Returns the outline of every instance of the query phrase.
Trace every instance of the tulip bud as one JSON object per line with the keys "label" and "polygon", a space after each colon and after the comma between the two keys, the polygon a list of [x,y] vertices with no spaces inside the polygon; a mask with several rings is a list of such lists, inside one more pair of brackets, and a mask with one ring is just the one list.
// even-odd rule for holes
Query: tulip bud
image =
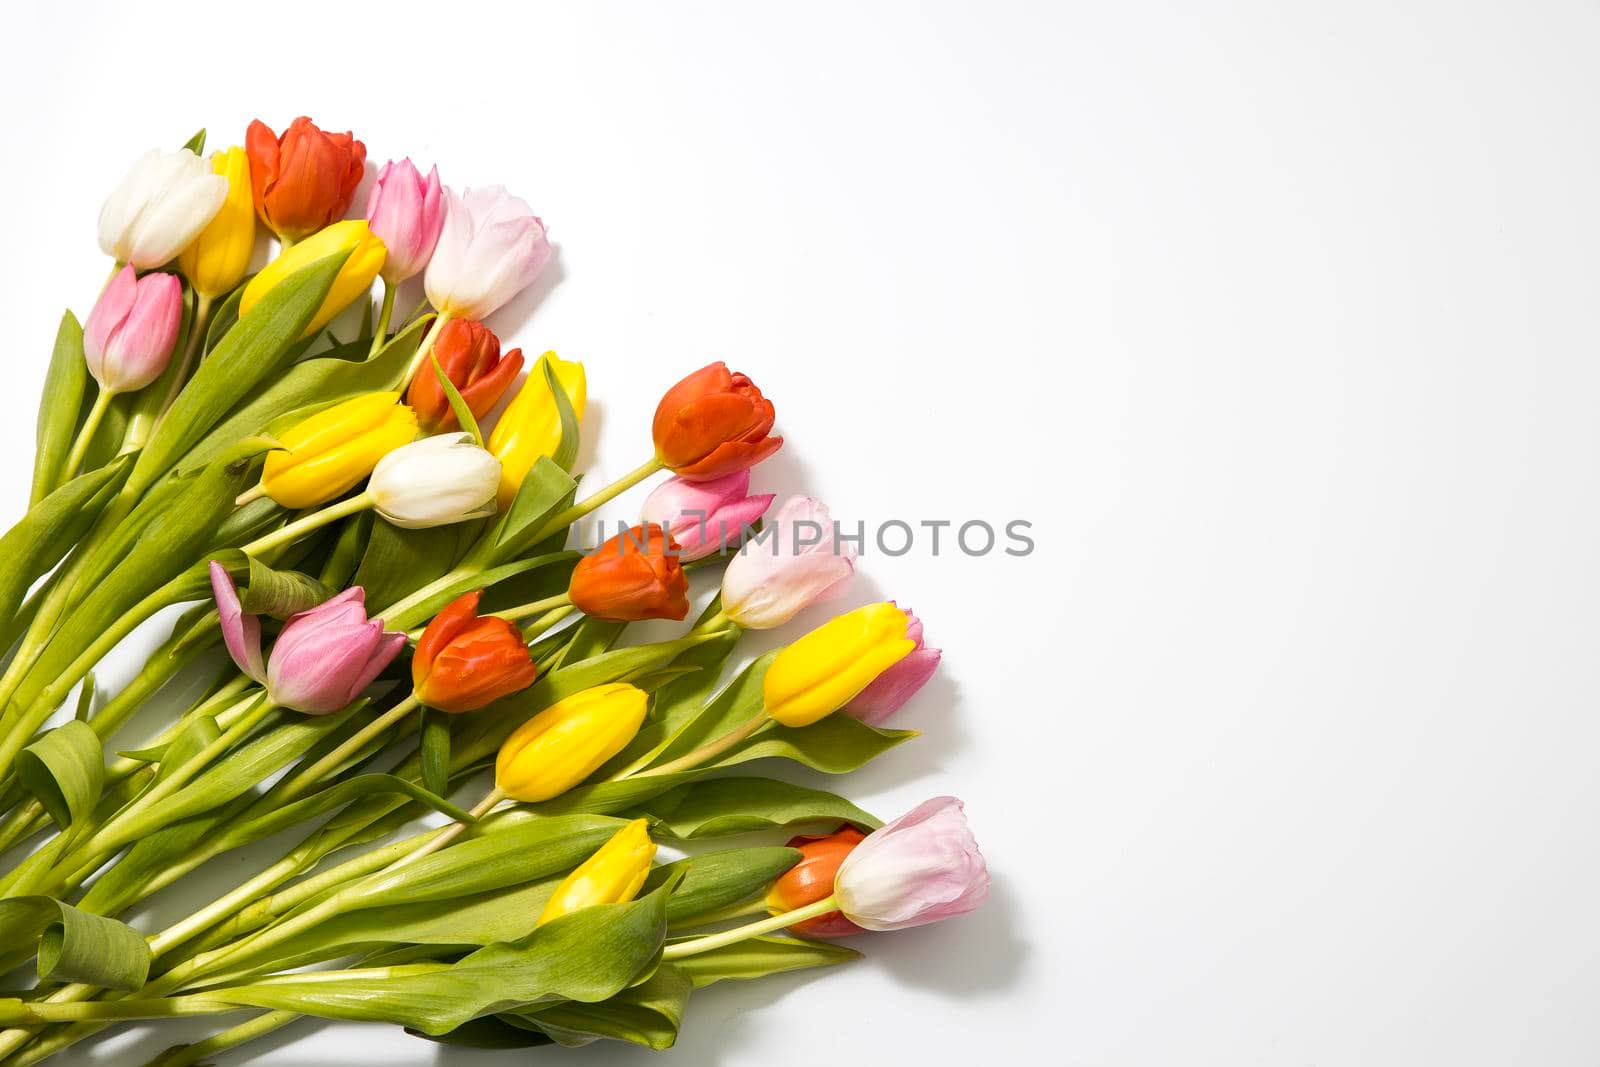
{"label": "tulip bud", "polygon": [[463,432],[425,438],[403,446],[384,456],[373,470],[368,487],[376,509],[387,521],[402,528],[417,529],[450,524],[495,514],[495,494],[500,475],[498,460],[474,442],[470,434]]}
{"label": "tulip bud", "polygon": [[[490,412],[520,371],[523,361],[521,350],[515,349],[501,356],[499,338],[479,321],[452,318],[443,326],[432,350],[446,376],[461,395],[475,419],[482,419]],[[425,363],[412,380],[406,399],[417,413],[423,428],[431,433],[459,429],[459,423],[430,363]]]}
{"label": "tulip bud", "polygon": [[424,287],[428,300],[442,315],[482,320],[530,284],[553,254],[542,223],[524,201],[510,195],[503,187],[495,186],[459,193],[445,189],[445,221],[424,276]]}
{"label": "tulip bud", "polygon": [[248,314],[272,289],[292,275],[329,256],[341,253],[348,254],[327,295],[300,337],[311,337],[359,297],[366,295],[384,262],[386,253],[383,243],[370,232],[365,221],[348,220],[331,225],[292,247],[284,249],[253,278],[241,294],[239,310],[241,316]]}
{"label": "tulip bud", "polygon": [[677,547],[659,525],[646,524],[631,528],[606,541],[595,552],[578,560],[569,582],[569,596],[573,605],[592,617],[608,621],[641,621],[647,619],[683,620],[688,612],[687,580],[676,554]]}
{"label": "tulip bud", "polygon": [[426,181],[408,157],[400,162],[388,162],[381,168],[369,196],[366,215],[370,228],[385,244],[389,253],[381,274],[391,286],[412,277],[424,268],[433,252],[444,222],[444,203],[436,166],[431,168]]}
{"label": "tulip bud", "polygon": [[790,727],[807,726],[838,710],[892,665],[906,657],[915,646],[907,636],[908,615],[890,602],[867,605],[836,617],[783,649],[772,661],[762,682],[765,711],[773,720]]}
{"label": "tulip bud", "polygon": [[100,249],[118,261],[146,270],[167,263],[194,240],[219,211],[228,193],[228,180],[213,173],[211,166],[187,149],[165,154],[153,149],[138,160],[104,204],[98,221]]}
{"label": "tulip bud", "polygon": [[625,683],[611,683],[591,688],[570,696],[528,720],[508,737],[498,753],[495,770],[496,787],[513,799],[531,803],[549,800],[578,785],[630,744],[645,719],[648,699],[644,691]]}
{"label": "tulip bud", "polygon": [[364,172],[365,146],[350,133],[327,134],[304,116],[296,118],[280,137],[261,121],[253,121],[247,129],[246,147],[250,162],[254,205],[262,222],[285,240],[296,241],[343,218]]}
{"label": "tulip bud", "polygon": [[839,538],[837,527],[827,508],[815,499],[797,496],[786,499],[773,514],[767,535],[748,544],[727,563],[722,582],[722,609],[733,622],[750,629],[770,629],[784,624],[809,605],[837,597],[845,591],[854,574],[855,551]]}
{"label": "tulip bud", "polygon": [[744,531],[762,516],[775,498],[774,494],[748,495],[750,473],[746,469],[717,479],[696,482],[677,477],[667,480],[649,495],[640,512],[645,521],[661,524],[680,546],[680,560],[691,561],[709,556],[741,537]]}
{"label": "tulip bud", "polygon": [[383,392],[362,395],[338,404],[308,418],[278,436],[284,448],[267,454],[261,482],[268,496],[284,508],[301,509],[316,506],[340,496],[367,477],[384,456],[410,442],[416,436],[417,420],[410,408],[398,403],[399,393]]}
{"label": "tulip bud", "polygon": [[575,869],[558,885],[535,925],[541,926],[557,918],[591,906],[624,903],[635,898],[650,872],[657,845],[649,837],[647,819],[636,819],[624,826],[595,853]]}
{"label": "tulip bud", "polygon": [[364,606],[364,590],[358,585],[309,610],[290,617],[279,634],[263,672],[259,620],[243,612],[234,582],[226,568],[212,560],[209,570],[225,643],[237,667],[266,687],[271,700],[280,706],[311,714],[328,714],[348,706],[397,657],[407,641],[405,632],[385,632],[381,618],[368,620]]}
{"label": "tulip bud", "polygon": [[502,469],[498,498],[501,511],[509,507],[527,475],[539,458],[553,454],[561,442],[561,423],[554,396],[545,378],[544,366],[548,363],[556,380],[566,394],[575,416],[581,420],[586,407],[586,376],[581,362],[561,360],[554,352],[546,352],[531,370],[521,389],[500,417],[488,441],[489,450],[501,461]]}
{"label": "tulip bud", "polygon": [[678,475],[694,480],[710,480],[752,467],[780,449],[783,438],[766,436],[774,424],[774,407],[746,375],[729,372],[725,363],[715,362],[695,372],[670,388],[659,403],[653,422],[653,435],[658,459]]}
{"label": "tulip bud", "polygon": [[256,219],[253,205],[248,160],[243,149],[236,146],[211,155],[211,169],[227,181],[227,193],[220,209],[210,222],[179,256],[179,267],[197,292],[210,299],[216,299],[238,285],[247,271],[254,248]]}
{"label": "tulip bud", "polygon": [[417,644],[412,661],[412,676],[415,695],[425,706],[454,714],[480,709],[505,696],[525,689],[535,681],[536,668],[516,626],[504,618],[476,614],[482,591],[473,591],[455,599],[427,625]]}
{"label": "tulip bud", "polygon": [[[767,907],[775,914],[796,910],[833,895],[835,877],[842,862],[866,836],[853,826],[845,826],[827,836],[795,836],[787,842],[788,847],[797,849],[803,855],[800,861],[777,879],[766,896]],[[790,932],[808,937],[827,938],[849,936],[863,931],[839,912],[835,911],[788,926]]]}
{"label": "tulip bud", "polygon": [[869,930],[888,931],[921,925],[969,912],[986,900],[992,880],[963,813],[963,805],[954,797],[935,797],[866,837],[844,860],[835,879],[834,892],[843,914],[858,926]]}
{"label": "tulip bud", "polygon": [[942,657],[941,650],[924,647],[923,624],[910,609],[904,609],[908,620],[907,637],[914,642],[913,651],[884,671],[843,707],[843,712],[870,725],[879,725],[901,707],[932,677]]}
{"label": "tulip bud", "polygon": [[170,360],[182,316],[181,281],[174,275],[154,272],[139,278],[132,264],[122,268],[102,292],[85,323],[83,341],[87,367],[104,392],[113,394],[140,390],[161,375]]}

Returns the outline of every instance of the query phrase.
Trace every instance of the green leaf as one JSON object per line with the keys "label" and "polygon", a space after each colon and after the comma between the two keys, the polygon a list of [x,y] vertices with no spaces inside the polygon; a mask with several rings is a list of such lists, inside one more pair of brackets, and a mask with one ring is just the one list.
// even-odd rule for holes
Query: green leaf
{"label": "green leaf", "polygon": [[579,421],[566,392],[557,379],[551,359],[540,359],[539,365],[556,404],[561,428],[561,440],[551,457],[554,463],[564,471],[570,472],[576,460],[580,444]]}
{"label": "green leaf", "polygon": [[448,788],[450,755],[450,723],[445,713],[423,707],[420,746],[421,766],[423,782],[431,792],[442,794]]}
{"label": "green leaf", "polygon": [[680,655],[673,665],[696,666],[700,670],[669,681],[655,696],[649,718],[630,744],[602,770],[606,775],[680,756],[730,731],[759,712],[762,677],[775,652],[767,654],[746,667],[715,699],[709,699],[729,656],[737,646],[742,631],[736,628],[717,633],[703,644]]}
{"label": "green leaf", "polygon": [[433,372],[461,429],[471,434],[474,441],[479,447],[484,447],[484,438],[469,406],[455,385],[448,377],[438,359],[436,352],[429,354]]}
{"label": "green leaf", "polygon": [[725,980],[745,980],[788,971],[839,964],[860,958],[861,953],[838,944],[777,937],[758,937],[744,940],[728,946],[674,960],[672,965],[690,978],[697,989]]}
{"label": "green leaf", "polygon": [[209,430],[262,382],[279,376],[292,349],[324,300],[349,253],[339,253],[317,261],[279,283],[223,336],[183,389],[140,454],[129,482],[131,492],[139,495],[204,438]]}
{"label": "green leaf", "polygon": [[754,777],[726,777],[683,785],[642,803],[640,813],[658,821],[659,831],[682,840],[797,827],[805,824],[828,823],[831,829],[844,822],[868,832],[882,826],[881,821],[836,794],[766,778]]}
{"label": "green leaf", "polygon": [[198,156],[203,156],[206,142],[206,128],[201,128],[185,143],[183,147]]}
{"label": "green leaf", "polygon": [[800,852],[793,848],[768,846],[724,850],[705,853],[655,867],[642,887],[646,893],[680,875],[681,880],[670,896],[667,915],[670,923],[680,923],[730,907],[767,888],[774,880],[794,866],[801,858]]}
{"label": "green leaf", "polygon": [[252,556],[247,558],[249,570],[246,587],[241,591],[240,597],[242,610],[248,613],[268,616],[281,620],[321,604],[334,594],[315,579],[298,571],[274,569]]}
{"label": "green leaf", "polygon": [[425,529],[402,529],[380,519],[374,519],[369,538],[353,583],[365,588],[369,605],[393,605],[419,588],[445,575],[460,557],[476,532],[474,523],[453,524]]}
{"label": "green leaf", "polygon": [[501,1050],[526,1048],[552,1045],[554,1041],[541,1031],[518,1025],[500,1016],[487,1016],[472,1020],[455,1029],[439,1035],[430,1035],[409,1027],[404,1030],[409,1035],[442,1044],[468,1048]]}
{"label": "green leaf", "polygon": [[131,459],[117,462],[81,475],[55,490],[34,506],[0,540],[0,618],[10,619],[18,612],[31,585],[59,562],[86,533],[112,498],[119,492],[131,466]]}
{"label": "green leaf", "polygon": [[42,981],[77,982],[130,992],[143,987],[152,957],[144,937],[124,923],[87,913],[48,896],[25,896],[0,901],[0,935],[8,945],[39,939],[38,972]]}
{"label": "green leaf", "polygon": [[383,793],[400,794],[421,802],[457,821],[476,822],[470,813],[422,786],[390,774],[365,774],[344,780],[303,799],[267,811],[250,819],[242,820],[226,829],[230,846],[241,845],[267,836],[361,797]]}
{"label": "green leaf", "polygon": [[98,734],[83,721],[73,720],[47,733],[20,753],[16,765],[22,784],[41,804],[60,828],[64,829],[78,823],[83,816],[92,812],[99,799],[104,782],[104,757]]}
{"label": "green leaf", "polygon": [[322,567],[319,577],[321,584],[328,588],[342,589],[350,584],[365,552],[375,520],[374,513],[368,510],[351,517],[341,524],[339,534]]}
{"label": "green leaf", "polygon": [[547,520],[567,504],[577,485],[569,473],[547,457],[540,457],[526,475],[509,509],[494,531],[491,559],[497,561],[515,558],[531,547],[535,537]]}
{"label": "green leaf", "polygon": [[623,990],[613,997],[596,1004],[567,1002],[529,1014],[527,1018],[560,1044],[570,1047],[581,1046],[599,1038],[620,1040],[660,1051],[674,1045],[694,985],[689,976],[672,964],[662,964],[647,980]]}
{"label": "green leaf", "polygon": [[833,714],[807,727],[796,728],[776,726],[754,736],[721,758],[709,764],[708,768],[730,766],[760,758],[786,758],[826,773],[841,774],[855,770],[890,749],[919,735],[916,731],[879,729],[865,724],[847,715]]}
{"label": "green leaf", "polygon": [[401,966],[378,971],[319,972],[313,977],[292,975],[248,985],[193,994],[193,999],[293,1011],[325,1018],[393,1022],[432,1035],[445,1034],[480,1016],[506,1012],[556,998],[586,1002],[602,1001],[627,989],[658,956],[665,929],[665,893],[660,891],[634,902],[586,908],[546,924],[522,942],[491,944],[452,964]]}
{"label": "green leaf", "polygon": [[63,313],[45,380],[38,413],[33,478],[30,505],[37,504],[58,487],[62,468],[70,448],[83,410],[88,376],[84,352],[82,327],[72,312],[68,310]]}

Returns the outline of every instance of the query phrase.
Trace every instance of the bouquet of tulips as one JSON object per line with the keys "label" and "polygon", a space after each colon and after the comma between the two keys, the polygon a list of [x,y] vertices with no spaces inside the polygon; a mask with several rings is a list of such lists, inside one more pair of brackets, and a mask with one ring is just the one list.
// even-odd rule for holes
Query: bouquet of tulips
{"label": "bouquet of tulips", "polygon": [[[887,824],[840,796],[762,773],[787,762],[839,775],[915,736],[882,726],[938,666],[915,615],[891,602],[857,607],[740,666],[741,634],[785,625],[808,605],[845,592],[855,561],[820,503],[750,493],[751,469],[778,450],[773,405],[749,378],[714,362],[666,388],[650,426],[654,452],[622,480],[581,492],[574,467],[588,390],[582,364],[506,350],[483,321],[535,278],[552,254],[541,220],[501,187],[454,192],[404,159],[381,167],[361,218],[346,218],[366,166],[364,144],[297,118],[282,135],[255,121],[241,146],[204,156],[204,138],[139,159],[101,209],[98,237],[114,266],[85,319],[63,314],[40,408],[30,508],[0,542],[0,625],[10,657],[0,674],[0,953],[37,973],[0,1000],[0,1058],[31,1065],[119,1021],[232,1014],[212,1038],[165,1052],[159,1064],[194,1064],[304,1016],[397,1024],[421,1039],[493,1047],[581,1044],[603,1038],[670,1046],[694,991],[712,983],[843,962],[858,954],[831,938],[912,926],[968,911],[985,897],[989,879],[957,800],[938,797]],[[164,930],[140,931],[119,916],[214,859],[286,830],[298,844],[237,885],[212,872],[227,891]],[[133,629],[170,607],[171,633],[121,691],[102,696],[92,672]],[[637,525],[585,552],[568,544],[574,523],[625,490],[662,473]],[[146,701],[172,710],[147,737],[119,737]],[[685,623],[670,640],[629,641],[628,625],[648,619]],[[774,833],[771,843],[716,847],[714,838]],[[425,298],[403,312],[399,292],[417,278]],[[709,589],[718,591],[694,611],[689,576]]]}

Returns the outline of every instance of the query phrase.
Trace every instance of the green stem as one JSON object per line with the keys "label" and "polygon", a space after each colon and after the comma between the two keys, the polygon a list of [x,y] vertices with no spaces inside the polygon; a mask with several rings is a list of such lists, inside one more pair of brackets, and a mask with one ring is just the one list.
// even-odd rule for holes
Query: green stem
{"label": "green stem", "polygon": [[493,616],[513,621],[547,613],[554,609],[571,606],[569,595],[565,592],[541,600],[515,606],[504,610],[491,612]]}
{"label": "green stem", "polygon": [[370,721],[357,732],[309,768],[296,774],[282,785],[276,800],[280,805],[289,803],[299,798],[310,788],[343,765],[349,757],[358,752],[370,741],[403,719],[420,705],[413,693],[383,715]]}
{"label": "green stem", "polygon": [[418,371],[424,364],[444,326],[453,317],[442,312],[435,317],[399,383],[398,389],[404,393]]}
{"label": "green stem", "polygon": [[[421,844],[413,851],[397,860],[387,868],[385,873],[393,872],[421,859],[443,848],[466,830],[469,824],[464,822],[455,822],[445,828],[438,834]],[[476,819],[481,819],[490,813],[498,804],[507,799],[507,794],[497,786],[487,794],[480,801],[469,813]]]}
{"label": "green stem", "polygon": [[272,549],[293,541],[314,530],[371,507],[373,502],[371,496],[365,492],[304,516],[241,547],[241,551],[247,555],[258,556]]}
{"label": "green stem", "polygon": [[251,1020],[219,1032],[208,1038],[192,1044],[173,1047],[146,1067],[192,1067],[217,1054],[272,1032],[302,1017],[294,1011],[279,1010],[264,1013]]}
{"label": "green stem", "polygon": [[535,544],[569,526],[640,482],[665,468],[661,460],[653,456],[650,460],[599,491],[559,513],[549,520],[530,541]]}
{"label": "green stem", "polygon": [[694,768],[726,752],[773,723],[763,714],[748,721],[719,738],[697,748],[677,759],[650,769],[633,773],[625,772],[619,776],[632,779],[654,777]]}
{"label": "green stem", "polygon": [[797,909],[726,931],[691,940],[668,945],[663,950],[662,960],[677,959],[706,952],[794,925],[839,909],[835,896],[830,895],[821,900]]}
{"label": "green stem", "polygon": [[573,613],[577,609],[569,604],[551,610],[522,629],[522,635],[524,643],[530,643],[545,632]]}
{"label": "green stem", "polygon": [[60,480],[63,485],[74,477],[86,454],[94,436],[115,395],[109,391],[100,389],[84,423],[68,455]]}
{"label": "green stem", "polygon": [[385,279],[383,285],[383,297],[369,352],[369,358],[374,356],[385,346],[389,327],[392,317],[398,292],[398,284],[393,284]]}

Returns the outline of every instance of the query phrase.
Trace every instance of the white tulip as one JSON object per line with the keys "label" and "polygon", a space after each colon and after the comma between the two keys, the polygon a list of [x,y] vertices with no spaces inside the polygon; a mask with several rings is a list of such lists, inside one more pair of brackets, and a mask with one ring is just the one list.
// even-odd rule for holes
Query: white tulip
{"label": "white tulip", "polygon": [[461,432],[424,438],[391,451],[380,460],[372,472],[367,491],[377,512],[390,522],[403,528],[416,529],[445,525],[494,514],[501,467],[496,457],[477,445],[469,433]]}
{"label": "white tulip", "polygon": [[138,159],[103,206],[98,223],[100,247],[108,256],[141,269],[155,268],[169,261],[190,244],[218,213],[229,191],[227,177],[213,173],[211,164],[187,149],[164,154],[154,148]]}

